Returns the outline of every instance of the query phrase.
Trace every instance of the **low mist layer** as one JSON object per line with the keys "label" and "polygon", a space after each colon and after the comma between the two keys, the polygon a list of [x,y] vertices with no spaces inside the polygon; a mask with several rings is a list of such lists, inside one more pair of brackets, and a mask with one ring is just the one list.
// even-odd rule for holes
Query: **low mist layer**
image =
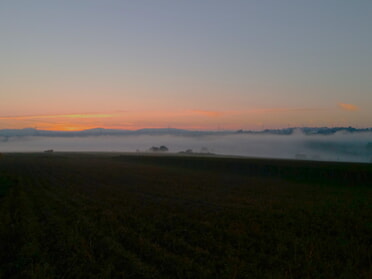
{"label": "low mist layer", "polygon": [[257,157],[337,161],[364,162],[371,162],[372,156],[372,132],[356,133],[338,133],[331,135],[306,135],[299,132],[288,135],[246,134],[195,135],[191,136],[179,135],[111,135],[76,137],[48,137],[44,136],[0,137],[0,152],[41,152],[47,150],[61,151],[104,152],[150,152],[152,146],[166,146],[169,153],[185,152],[190,154],[197,153],[211,153],[215,154]]}

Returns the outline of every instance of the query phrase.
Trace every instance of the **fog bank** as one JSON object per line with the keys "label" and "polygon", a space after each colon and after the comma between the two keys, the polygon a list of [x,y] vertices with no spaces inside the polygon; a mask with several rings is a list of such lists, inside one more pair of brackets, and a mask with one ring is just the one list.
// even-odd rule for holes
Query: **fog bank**
{"label": "fog bank", "polygon": [[31,136],[19,137],[0,137],[0,152],[40,152],[50,149],[63,152],[71,151],[76,152],[95,152],[99,151],[106,152],[146,152],[153,146],[165,146],[169,149],[168,153],[175,153],[187,150],[197,153],[202,152],[207,152],[224,155],[233,155],[255,157],[320,160],[335,161],[366,162],[371,162],[372,156],[372,132],[363,133],[338,133],[331,135],[306,135],[302,133],[295,133],[291,135],[245,134],[208,135],[196,136],[172,135],[123,135],[115,136],[111,135],[76,137],[45,137],[41,136],[35,137]]}

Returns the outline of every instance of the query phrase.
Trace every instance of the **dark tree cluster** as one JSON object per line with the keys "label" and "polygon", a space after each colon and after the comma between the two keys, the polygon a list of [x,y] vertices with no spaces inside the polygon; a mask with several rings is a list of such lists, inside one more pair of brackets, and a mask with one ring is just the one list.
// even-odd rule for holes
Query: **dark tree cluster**
{"label": "dark tree cluster", "polygon": [[153,146],[149,149],[151,152],[167,152],[169,149],[165,146],[163,145],[159,147]]}

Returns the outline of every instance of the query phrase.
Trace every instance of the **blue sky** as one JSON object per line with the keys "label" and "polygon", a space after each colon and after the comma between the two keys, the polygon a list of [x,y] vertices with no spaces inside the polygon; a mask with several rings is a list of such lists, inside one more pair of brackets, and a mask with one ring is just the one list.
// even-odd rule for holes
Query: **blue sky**
{"label": "blue sky", "polygon": [[213,0],[187,1],[96,1],[13,1],[0,2],[0,33],[2,40],[0,47],[0,94],[2,101],[0,105],[0,127],[24,127],[33,123],[13,119],[19,116],[82,114],[111,114],[112,118],[101,121],[92,117],[89,124],[51,118],[49,127],[45,119],[33,118],[43,128],[70,126],[77,129],[84,126],[133,127],[172,125],[178,127],[211,129],[217,125],[235,128],[283,127],[303,124],[312,126],[335,125],[372,126],[372,78],[372,37],[370,30],[372,23],[372,1],[317,1],[226,1]]}

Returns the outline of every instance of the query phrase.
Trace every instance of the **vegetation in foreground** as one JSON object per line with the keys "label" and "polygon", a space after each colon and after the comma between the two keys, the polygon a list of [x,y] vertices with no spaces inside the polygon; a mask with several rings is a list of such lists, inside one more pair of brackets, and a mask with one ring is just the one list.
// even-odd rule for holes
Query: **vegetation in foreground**
{"label": "vegetation in foreground", "polygon": [[249,159],[237,159],[176,156],[114,156],[87,154],[7,154],[0,159],[0,278],[372,278],[372,165]]}

